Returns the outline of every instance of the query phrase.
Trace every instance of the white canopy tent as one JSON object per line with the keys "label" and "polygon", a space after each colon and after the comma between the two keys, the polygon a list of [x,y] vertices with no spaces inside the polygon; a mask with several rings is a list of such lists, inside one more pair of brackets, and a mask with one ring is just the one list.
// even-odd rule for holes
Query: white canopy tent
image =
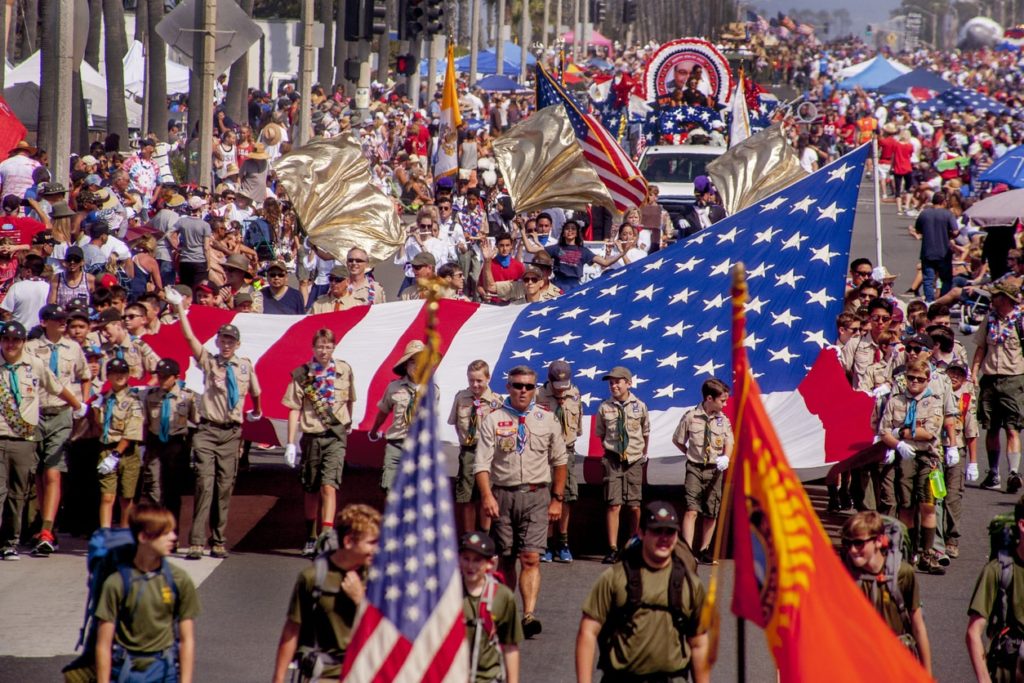
{"label": "white canopy tent", "polygon": [[886,61],[897,71],[902,75],[911,71],[912,67],[907,66],[900,62],[879,55],[875,57],[849,66],[839,71],[836,75],[836,80],[843,80],[857,75],[873,65],[878,60]]}
{"label": "white canopy tent", "polygon": [[[124,79],[126,93],[132,96],[141,97],[143,93],[145,76],[145,57],[142,43],[138,41],[133,41],[123,61]],[[165,64],[167,88],[168,95],[188,92],[190,71],[187,67],[175,62],[167,60]]]}

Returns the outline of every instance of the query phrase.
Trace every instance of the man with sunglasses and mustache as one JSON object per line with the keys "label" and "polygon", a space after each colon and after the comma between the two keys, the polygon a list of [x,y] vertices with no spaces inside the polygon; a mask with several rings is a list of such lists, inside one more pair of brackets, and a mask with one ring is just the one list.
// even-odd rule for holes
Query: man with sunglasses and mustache
{"label": "man with sunglasses and mustache", "polygon": [[313,314],[345,310],[359,306],[385,303],[386,299],[383,287],[368,273],[369,259],[367,253],[356,246],[348,251],[345,266],[337,265],[329,275],[329,291],[314,302],[312,309]]}
{"label": "man with sunglasses and mustache", "polygon": [[531,263],[527,265],[522,275],[518,280],[495,282],[489,265],[497,251],[492,247],[484,246],[485,261],[481,273],[483,289],[496,299],[514,304],[521,304],[552,300],[561,296],[564,292],[549,281],[554,267],[551,256],[543,251],[535,254]]}
{"label": "man with sunglasses and mustache", "polygon": [[541,622],[534,616],[540,587],[540,556],[546,550],[548,523],[561,517],[567,476],[567,453],[562,428],[553,414],[536,404],[537,373],[526,365],[520,365],[510,369],[506,386],[509,395],[500,408],[490,413],[480,424],[477,442],[474,471],[480,494],[482,513],[492,519],[492,532],[501,560],[500,567],[510,588],[517,586],[516,557],[522,565],[518,583],[523,602],[524,617],[522,621],[524,635],[529,638],[541,633]]}
{"label": "man with sunglasses and mustache", "polygon": [[872,364],[881,360],[882,351],[878,343],[879,336],[888,329],[892,320],[892,304],[881,298],[874,298],[867,304],[869,312],[867,334],[861,334],[850,339],[841,349],[840,360],[854,389],[865,391],[871,391],[867,370]]}

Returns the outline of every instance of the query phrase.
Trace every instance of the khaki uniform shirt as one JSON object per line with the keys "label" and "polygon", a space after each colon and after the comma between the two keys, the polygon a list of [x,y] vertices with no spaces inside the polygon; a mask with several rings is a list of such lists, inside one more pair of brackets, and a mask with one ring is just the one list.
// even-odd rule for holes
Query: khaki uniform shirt
{"label": "khaki uniform shirt", "polygon": [[316,314],[350,309],[358,306],[369,305],[371,288],[373,292],[373,304],[386,303],[386,298],[384,289],[378,282],[367,280],[361,285],[355,287],[350,283],[347,293],[337,299],[330,294],[326,294],[316,299],[310,312]]}
{"label": "khaki uniform shirt", "polygon": [[868,390],[874,389],[884,384],[891,383],[892,379],[892,364],[891,360],[881,360],[881,361],[870,364],[865,371],[864,382]]}
{"label": "khaki uniform shirt", "polygon": [[254,288],[252,285],[246,284],[241,287],[238,291],[233,293],[230,287],[226,286],[221,289],[219,295],[225,306],[230,309],[234,309],[234,299],[238,294],[247,293],[252,297],[252,313],[263,313],[263,297],[262,292]]}
{"label": "khaki uniform shirt", "polygon": [[730,419],[722,413],[712,416],[707,414],[702,403],[684,413],[673,435],[673,443],[686,454],[687,461],[699,464],[714,463],[716,458],[723,455],[728,456],[732,454],[734,439]]}
{"label": "khaki uniform shirt", "polygon": [[[634,395],[630,394],[626,402],[621,404],[613,399],[607,399],[599,406],[596,418],[596,433],[606,451],[619,454],[623,461],[630,463],[643,459],[646,445],[646,440],[650,432],[650,422],[647,406]],[[624,454],[620,452],[620,443],[621,437],[618,426],[620,417],[624,417],[625,432],[628,438]],[[620,413],[620,406],[625,414]]]}
{"label": "khaki uniform shirt", "polygon": [[1017,375],[1024,374],[1024,355],[1022,351],[1021,341],[1012,323],[1006,325],[1001,321],[997,324],[1001,328],[1010,327],[1005,342],[1001,344],[992,344],[988,338],[988,323],[979,326],[973,337],[978,349],[983,350],[984,355],[980,368],[980,375]]}
{"label": "khaki uniform shirt", "polygon": [[129,374],[131,378],[139,379],[154,372],[160,358],[147,343],[139,338],[131,338],[129,335],[121,345],[110,342],[101,345],[105,355],[101,369],[104,381],[106,377],[106,361],[118,357],[123,358],[129,366]]}
{"label": "khaki uniform shirt", "polygon": [[538,405],[553,413],[562,426],[567,449],[574,451],[575,441],[582,433],[582,408],[580,400],[580,392],[574,384],[565,392],[560,400],[554,396],[554,393],[548,382],[538,387],[535,401]]}
{"label": "khaki uniform shirt", "polygon": [[461,448],[471,448],[476,446],[480,423],[492,412],[500,408],[503,398],[487,388],[478,400],[469,389],[461,390],[456,394],[448,420],[448,424],[455,426]]}
{"label": "khaki uniform shirt", "polygon": [[[943,411],[945,416],[952,416],[957,414],[958,410],[953,394],[952,385],[947,375],[931,365],[931,376],[928,387],[931,392],[942,399]],[[892,384],[892,390],[893,394],[905,392],[907,388],[906,373],[905,365],[893,369]]]}
{"label": "khaki uniform shirt", "polygon": [[533,405],[525,418],[526,438],[522,453],[517,452],[517,438],[519,418],[503,408],[494,411],[481,422],[475,457],[474,473],[489,472],[491,486],[516,486],[524,484],[550,484],[552,467],[567,465],[568,460],[561,428],[552,413]]}
{"label": "khaki uniform shirt", "polygon": [[[308,363],[301,367],[307,373],[301,382],[296,380],[294,373],[282,400],[282,404],[290,409],[299,410],[299,428],[302,433],[319,434],[328,430],[332,425],[323,421],[306,392],[305,386],[312,384],[313,374]],[[348,427],[352,420],[349,408],[350,403],[356,400],[352,369],[347,362],[335,360],[335,376],[333,394],[333,407],[331,411],[338,424]]]}
{"label": "khaki uniform shirt", "polygon": [[[918,399],[915,427],[924,429],[931,433],[934,438],[929,440],[922,439],[916,440],[908,439],[907,442],[917,451],[927,451],[934,456],[940,456],[940,432],[942,428],[944,414],[942,397],[929,393]],[[905,393],[896,393],[891,397],[884,410],[877,431],[878,435],[889,434],[903,427],[911,403],[914,399]]]}
{"label": "khaki uniform shirt", "polygon": [[[50,359],[52,351],[55,347],[58,354],[58,370],[56,374],[59,382],[70,389],[81,399],[81,383],[92,379],[91,373],[88,367],[84,353],[80,345],[65,337],[53,344],[43,337],[26,342],[25,351],[34,355],[43,363],[45,367],[50,368]],[[62,399],[50,394],[44,394],[40,400],[40,408],[61,408],[67,405]]]}
{"label": "khaki uniform shirt", "polygon": [[[515,304],[526,304],[526,291],[525,284],[519,280],[512,281],[503,281],[494,283],[494,296],[499,299],[505,300]],[[558,298],[563,294],[562,290],[550,282],[546,287],[542,288],[539,293],[538,301],[550,301]]]}
{"label": "khaki uniform shirt", "polygon": [[966,447],[966,439],[977,438],[980,434],[976,406],[976,397],[974,393],[974,386],[966,381],[959,389],[953,392],[958,410],[955,420],[955,428],[953,444],[959,448]]}
{"label": "khaki uniform shirt", "polygon": [[[99,430],[100,441],[106,445],[113,445],[123,439],[134,441],[142,441],[144,437],[144,410],[140,394],[137,388],[127,387],[117,392],[105,392],[92,402],[94,414]],[[107,418],[108,400],[112,395],[114,402],[109,422],[109,430],[105,441],[103,428]]]}
{"label": "khaki uniform shirt", "polygon": [[[203,349],[199,359],[199,365],[204,374],[204,391],[201,397],[199,408],[199,418],[222,424],[227,423],[241,424],[243,420],[243,412],[246,393],[256,397],[260,395],[261,391],[253,365],[249,359],[235,356],[226,362],[219,354],[214,355]],[[229,363],[233,367],[238,388],[239,400],[234,409],[230,409],[228,403],[226,376],[226,367]]]}
{"label": "khaki uniform shirt", "polygon": [[[12,364],[20,395],[20,400],[17,404],[16,409],[22,420],[32,426],[38,425],[39,421],[40,398],[42,394],[58,395],[64,388],[53,373],[34,355],[23,352],[20,359]],[[0,411],[0,437],[11,437],[28,440],[36,440],[34,435],[25,436],[11,426],[7,419],[7,410],[15,406],[4,406]],[[10,374],[7,368],[0,367],[0,382],[12,397],[16,395],[12,390]],[[0,355],[0,363],[4,360]]]}
{"label": "khaki uniform shirt", "polygon": [[165,395],[171,393],[170,406],[171,415],[169,429],[170,436],[183,436],[187,434],[189,429],[198,423],[198,396],[192,391],[179,384],[180,385],[169,393],[159,387],[148,387],[141,392],[141,399],[144,411],[146,433],[156,437],[160,435],[162,405]]}
{"label": "khaki uniform shirt", "polygon": [[377,405],[378,410],[385,413],[393,413],[391,424],[384,435],[387,440],[398,440],[403,439],[407,436],[411,421],[410,406],[417,394],[417,385],[407,378],[400,378],[390,382],[386,388],[384,394]]}
{"label": "khaki uniform shirt", "polygon": [[840,354],[840,360],[849,377],[853,388],[859,390],[870,390],[867,379],[867,370],[870,365],[881,360],[881,350],[868,333],[849,340],[842,348]]}

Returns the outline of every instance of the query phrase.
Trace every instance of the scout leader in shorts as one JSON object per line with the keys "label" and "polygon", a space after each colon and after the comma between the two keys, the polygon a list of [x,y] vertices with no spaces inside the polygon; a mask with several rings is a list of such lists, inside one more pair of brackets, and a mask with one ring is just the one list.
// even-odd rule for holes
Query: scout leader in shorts
{"label": "scout leader in shorts", "polygon": [[550,562],[554,560],[561,562],[572,562],[573,558],[568,543],[568,532],[570,516],[570,505],[578,499],[578,487],[575,470],[575,441],[582,433],[582,412],[579,389],[572,383],[572,370],[567,362],[560,360],[551,363],[548,367],[548,381],[538,388],[536,401],[539,406],[553,413],[562,427],[567,455],[567,477],[561,516],[558,522],[558,537],[556,546],[554,535],[554,523],[549,524],[548,537],[548,549],[541,557],[542,562]]}
{"label": "scout leader in shorts", "polygon": [[241,339],[238,328],[229,324],[221,326],[216,337],[217,354],[210,354],[195,336],[187,316],[181,315],[182,296],[170,287],[164,289],[166,300],[178,309],[181,330],[204,376],[204,388],[199,405],[199,425],[193,440],[193,459],[196,476],[193,520],[190,532],[188,559],[201,559],[209,522],[212,544],[210,556],[217,558],[227,558],[225,531],[228,519],[230,500],[235,482],[239,460],[245,395],[249,394],[253,403],[252,411],[245,414],[245,419],[255,422],[261,418],[261,389],[251,360],[234,355]]}
{"label": "scout leader in shorts", "polygon": [[448,424],[455,426],[460,445],[458,470],[454,493],[454,497],[462,529],[468,532],[479,528],[486,531],[490,529],[490,518],[483,514],[477,519],[476,505],[480,495],[475,485],[474,466],[478,432],[481,422],[502,404],[502,397],[491,391],[488,385],[491,375],[488,364],[482,360],[473,360],[467,369],[468,388],[456,393],[448,420]]}
{"label": "scout leader in shorts", "polygon": [[122,525],[126,521],[133,505],[141,469],[141,459],[139,448],[143,439],[144,412],[138,389],[128,385],[129,367],[125,359],[111,358],[106,363],[105,371],[110,388],[92,401],[94,419],[100,434],[100,454],[97,468],[101,495],[99,513],[100,527],[111,528],[115,500],[119,497]]}
{"label": "scout leader in shorts", "polygon": [[566,453],[561,426],[551,413],[537,406],[534,400],[536,389],[536,372],[527,366],[521,365],[510,369],[506,386],[509,396],[500,407],[480,423],[474,470],[481,497],[481,511],[492,519],[492,532],[501,560],[501,568],[508,586],[515,587],[517,580],[515,561],[517,556],[522,565],[518,582],[524,609],[523,627],[526,637],[541,633],[541,622],[534,616],[540,586],[539,555],[545,551],[548,523],[560,518],[566,478]]}
{"label": "scout leader in shorts", "polygon": [[[44,394],[40,400],[39,442],[38,451],[40,478],[38,482],[43,490],[41,512],[42,526],[33,554],[41,556],[51,554],[57,548],[53,528],[61,497],[61,476],[67,472],[67,446],[72,430],[72,411],[69,405],[55,396]],[[68,338],[65,333],[67,328],[67,311],[57,304],[47,304],[39,312],[43,336],[26,342],[25,349],[40,359],[55,375],[61,384],[71,389],[79,398],[89,395],[92,376],[80,345]]]}
{"label": "scout leader in shorts", "polygon": [[0,328],[0,356],[3,362],[0,371],[0,505],[3,509],[3,519],[0,531],[0,559],[18,559],[17,544],[21,534],[24,506],[28,497],[31,472],[38,466],[37,448],[38,444],[37,429],[40,418],[39,404],[42,392],[58,396],[74,410],[73,417],[82,417],[85,413],[85,406],[68,387],[63,387],[52,372],[33,354],[25,353],[26,330],[20,322],[9,321]]}
{"label": "scout leader in shorts", "polygon": [[632,376],[628,368],[617,366],[601,378],[608,383],[611,396],[599,406],[596,425],[596,435],[601,439],[604,452],[602,462],[604,469],[604,498],[607,506],[606,515],[609,551],[603,560],[603,564],[612,564],[618,560],[619,519],[622,505],[626,504],[630,514],[630,536],[638,534],[643,481],[643,465],[646,460],[649,444],[650,422],[647,406],[630,392]]}
{"label": "scout leader in shorts", "polygon": [[[352,369],[345,361],[335,359],[336,340],[332,330],[324,328],[316,331],[312,339],[313,355],[311,360],[294,370],[282,401],[283,405],[289,408],[285,457],[290,467],[294,467],[301,455],[300,479],[304,492],[304,515],[307,539],[302,551],[303,556],[313,556],[316,551],[318,510],[323,533],[333,528],[336,511],[336,497],[342,478],[353,405],[356,399]],[[301,440],[296,439],[301,430]]]}

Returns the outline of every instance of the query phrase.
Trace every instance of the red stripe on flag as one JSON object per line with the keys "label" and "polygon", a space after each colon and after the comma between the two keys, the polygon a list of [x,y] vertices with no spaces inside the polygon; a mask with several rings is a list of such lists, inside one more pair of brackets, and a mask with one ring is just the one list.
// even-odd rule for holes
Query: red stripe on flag
{"label": "red stripe on flag", "polygon": [[[307,316],[294,324],[262,354],[256,364],[256,371],[261,383],[264,416],[276,419],[286,419],[290,410],[280,403],[291,381],[291,372],[312,357],[312,343],[314,334],[323,327],[334,332],[336,341],[341,341],[370,311],[370,306],[359,306],[343,311]],[[346,359],[352,362],[358,359]]]}
{"label": "red stripe on flag", "polygon": [[[362,421],[358,426],[359,430],[368,431],[372,426],[377,413],[375,407],[390,382],[396,378],[393,368],[403,354],[408,343],[414,340],[423,340],[427,313],[427,307],[423,306],[413,321],[396,342],[391,352],[375,373],[364,398],[368,403],[368,408]],[[439,350],[442,356],[446,353],[457,333],[479,307],[478,304],[443,299],[439,304],[437,315],[440,344]],[[384,423],[389,425],[390,418]]]}
{"label": "red stripe on flag", "polygon": [[360,618],[356,629],[351,638],[344,661],[341,679],[344,680],[349,673],[353,664],[356,660],[359,653],[367,642],[371,640],[383,616],[381,612],[370,602]]}
{"label": "red stripe on flag", "polygon": [[391,651],[386,658],[372,680],[372,683],[391,683],[396,677],[398,673],[404,665],[407,658],[412,649],[412,643],[399,633],[398,639]]}
{"label": "red stripe on flag", "polygon": [[462,610],[459,609],[453,621],[452,626],[427,669],[423,674],[421,679],[421,683],[440,683],[447,675],[458,652],[465,638],[465,627]]}
{"label": "red stripe on flag", "polygon": [[[145,336],[144,340],[160,358],[173,359],[179,363],[183,379],[192,359],[191,351],[180,329],[180,321],[175,323],[162,325],[158,334]],[[220,327],[231,322],[235,316],[235,311],[196,305],[191,305],[187,311],[187,315],[194,334],[200,343],[204,345],[215,336]]]}

